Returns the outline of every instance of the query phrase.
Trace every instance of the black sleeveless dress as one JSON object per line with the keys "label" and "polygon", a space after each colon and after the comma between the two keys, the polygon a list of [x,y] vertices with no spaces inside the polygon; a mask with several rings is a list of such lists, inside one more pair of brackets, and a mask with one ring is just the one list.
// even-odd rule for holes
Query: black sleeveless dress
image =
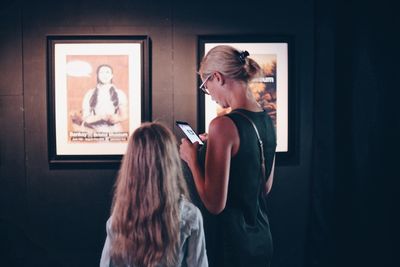
{"label": "black sleeveless dress", "polygon": [[[272,257],[273,247],[267,214],[265,200],[261,193],[265,182],[271,171],[276,145],[276,138],[275,131],[272,121],[265,111],[261,112],[253,112],[238,108],[238,111],[248,116],[255,124],[263,141],[266,170],[266,177],[262,177],[260,158],[260,149],[256,133],[251,123],[241,115],[234,111],[227,115],[237,127],[240,139],[240,146],[238,152],[231,160],[227,201],[226,206],[222,213],[215,215],[208,212],[204,206],[200,205],[204,220],[207,253],[210,267],[236,266],[251,267],[261,266],[265,267],[269,265]],[[204,167],[206,144],[199,152],[200,165]]]}

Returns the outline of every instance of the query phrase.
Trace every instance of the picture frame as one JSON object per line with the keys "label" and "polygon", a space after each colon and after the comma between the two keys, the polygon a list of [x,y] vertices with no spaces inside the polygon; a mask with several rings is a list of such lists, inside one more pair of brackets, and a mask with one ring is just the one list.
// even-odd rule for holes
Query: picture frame
{"label": "picture frame", "polygon": [[[205,36],[198,36],[198,69],[203,58],[210,49],[218,45],[229,45],[241,51],[249,51],[249,57],[255,60],[264,71],[265,76],[257,79],[250,83],[250,88],[259,104],[267,111],[274,123],[277,137],[276,162],[279,165],[294,164],[297,160],[296,135],[295,123],[293,111],[296,109],[295,94],[293,79],[294,74],[293,71],[294,60],[293,53],[293,39],[289,36],[249,35],[227,35],[223,36],[211,35]],[[199,133],[207,132],[209,124],[214,117],[225,114],[230,112],[230,108],[224,109],[219,106],[209,96],[205,96],[201,90],[197,90],[198,100],[198,129]],[[200,75],[198,75],[197,82],[199,87],[202,82]]]}
{"label": "picture frame", "polygon": [[128,143],[128,139],[131,134],[142,122],[151,120],[150,65],[150,39],[146,36],[80,36],[47,36],[47,66],[48,92],[47,96],[48,108],[48,155],[50,167],[73,166],[95,167],[99,168],[119,165]]}

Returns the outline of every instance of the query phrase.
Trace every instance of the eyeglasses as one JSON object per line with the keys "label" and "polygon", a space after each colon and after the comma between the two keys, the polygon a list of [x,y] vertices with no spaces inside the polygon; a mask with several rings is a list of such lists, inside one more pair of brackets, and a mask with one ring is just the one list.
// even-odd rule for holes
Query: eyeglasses
{"label": "eyeglasses", "polygon": [[210,93],[207,87],[206,86],[206,82],[213,76],[213,72],[212,74],[208,75],[206,78],[199,87],[200,90],[202,90],[202,92],[208,95],[210,95]]}

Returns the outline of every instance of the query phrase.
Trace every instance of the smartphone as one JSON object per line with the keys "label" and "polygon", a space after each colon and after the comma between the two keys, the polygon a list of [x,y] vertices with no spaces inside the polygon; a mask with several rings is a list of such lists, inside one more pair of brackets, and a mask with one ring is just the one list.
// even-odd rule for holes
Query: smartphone
{"label": "smartphone", "polygon": [[180,121],[176,121],[177,126],[182,130],[189,140],[193,143],[197,141],[200,144],[198,145],[202,145],[204,144],[202,140],[200,138],[195,132],[190,125],[186,122]]}

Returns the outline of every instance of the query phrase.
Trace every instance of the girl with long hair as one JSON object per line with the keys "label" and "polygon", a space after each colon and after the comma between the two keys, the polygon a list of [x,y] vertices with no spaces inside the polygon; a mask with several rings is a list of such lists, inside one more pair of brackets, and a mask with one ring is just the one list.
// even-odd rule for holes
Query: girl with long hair
{"label": "girl with long hair", "polygon": [[123,159],[116,182],[111,214],[106,224],[107,236],[101,258],[100,266],[128,266],[132,267],[179,266],[208,266],[205,245],[202,217],[199,209],[189,202],[187,198],[187,187],[184,180],[176,140],[171,131],[160,123],[145,123],[135,130],[129,140],[128,147]]}

